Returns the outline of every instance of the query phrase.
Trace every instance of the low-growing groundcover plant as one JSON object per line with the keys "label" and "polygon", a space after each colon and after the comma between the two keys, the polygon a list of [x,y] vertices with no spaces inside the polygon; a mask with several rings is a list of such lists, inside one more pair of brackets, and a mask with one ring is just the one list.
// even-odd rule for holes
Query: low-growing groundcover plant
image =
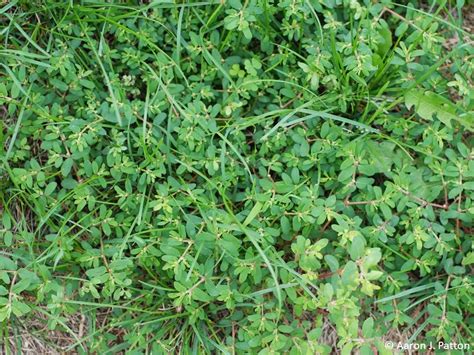
{"label": "low-growing groundcover plant", "polygon": [[0,10],[0,159],[0,326],[4,352],[128,353],[325,354],[335,353],[388,354],[399,344],[463,344],[465,354],[473,336],[474,137],[473,45],[466,18],[473,9],[462,0],[412,1],[408,2],[337,0],[117,1],[14,1],[2,2]]}

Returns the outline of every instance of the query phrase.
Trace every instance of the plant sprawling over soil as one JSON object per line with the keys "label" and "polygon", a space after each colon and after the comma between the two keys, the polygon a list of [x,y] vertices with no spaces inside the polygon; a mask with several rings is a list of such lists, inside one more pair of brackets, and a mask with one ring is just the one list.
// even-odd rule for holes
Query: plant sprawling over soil
{"label": "plant sprawling over soil", "polygon": [[139,1],[19,1],[2,2],[0,10],[0,215],[0,315],[4,351],[15,352],[29,348],[82,353],[252,353],[327,354],[336,352],[391,353],[384,342],[422,343],[437,342],[469,344],[474,329],[473,307],[474,125],[473,55],[472,36],[462,20],[471,10],[462,0],[395,3],[389,1],[317,0]]}

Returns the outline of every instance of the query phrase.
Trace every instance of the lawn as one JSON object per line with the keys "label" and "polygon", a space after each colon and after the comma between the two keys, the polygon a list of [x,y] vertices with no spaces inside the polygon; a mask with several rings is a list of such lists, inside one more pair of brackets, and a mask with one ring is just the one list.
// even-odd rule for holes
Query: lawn
{"label": "lawn", "polygon": [[228,0],[178,1],[15,0],[0,1],[0,352],[7,354],[370,354],[389,354],[403,351],[472,353],[474,326],[474,86],[474,8],[471,0],[404,1],[400,4],[386,0]]}

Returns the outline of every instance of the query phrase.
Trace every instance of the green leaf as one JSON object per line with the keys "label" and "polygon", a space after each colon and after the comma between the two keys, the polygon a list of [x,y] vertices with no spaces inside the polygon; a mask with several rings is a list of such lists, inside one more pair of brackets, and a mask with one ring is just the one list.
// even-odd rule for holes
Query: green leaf
{"label": "green leaf", "polygon": [[474,252],[470,252],[463,258],[462,262],[462,266],[463,264],[464,266],[474,264]]}
{"label": "green leaf", "polygon": [[352,241],[350,249],[350,254],[352,259],[355,260],[359,259],[364,253],[365,245],[365,238],[360,235],[356,235]]}
{"label": "green leaf", "polygon": [[374,320],[371,318],[369,318],[365,320],[362,326],[362,333],[365,338],[370,338],[373,336],[374,332]]}
{"label": "green leaf", "polygon": [[46,187],[44,191],[44,194],[47,196],[51,195],[55,190],[57,186],[57,183],[55,182],[50,182]]}
{"label": "green leaf", "polygon": [[434,115],[442,122],[451,128],[451,120],[457,121],[469,129],[473,129],[473,122],[462,118],[456,114],[456,106],[450,101],[442,96],[430,91],[425,91],[417,89],[413,89],[405,93],[405,104],[409,110],[414,107],[417,114],[424,119],[431,121]]}
{"label": "green leaf", "polygon": [[64,177],[68,176],[70,172],[74,162],[72,158],[67,158],[63,163],[61,167],[61,172]]}
{"label": "green leaf", "polygon": [[463,184],[463,188],[467,190],[474,190],[474,181],[469,181],[471,182],[466,182]]}
{"label": "green leaf", "polygon": [[257,201],[252,209],[249,213],[247,217],[243,223],[243,226],[246,226],[252,222],[263,208],[263,204],[262,203]]}
{"label": "green leaf", "polygon": [[30,312],[31,310],[31,308],[26,304],[17,300],[14,300],[12,303],[12,311],[15,316],[19,317],[24,315]]}
{"label": "green leaf", "polygon": [[9,294],[9,292],[5,287],[0,285],[0,296],[4,296]]}
{"label": "green leaf", "polygon": [[195,288],[192,292],[192,298],[199,301],[204,302],[208,302],[212,300],[212,298],[204,291],[199,288]]}
{"label": "green leaf", "polygon": [[330,268],[330,269],[332,272],[336,272],[339,268],[339,263],[337,259],[332,255],[325,255],[324,258]]}
{"label": "green leaf", "polygon": [[382,39],[379,44],[377,50],[378,54],[383,57],[384,56],[385,56],[390,49],[392,45],[392,34],[388,26],[382,26],[378,31]]}
{"label": "green leaf", "polygon": [[99,267],[87,270],[86,273],[89,278],[92,278],[103,275],[104,274],[108,271],[107,270],[105,266],[101,266]]}
{"label": "green leaf", "polygon": [[0,269],[8,270],[12,271],[17,270],[17,264],[13,262],[10,258],[3,256],[0,255]]}

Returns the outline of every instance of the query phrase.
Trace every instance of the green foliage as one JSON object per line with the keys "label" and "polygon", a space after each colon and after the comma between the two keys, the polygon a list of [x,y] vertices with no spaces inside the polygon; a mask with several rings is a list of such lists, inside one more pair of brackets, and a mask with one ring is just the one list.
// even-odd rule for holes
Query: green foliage
{"label": "green foliage", "polygon": [[439,95],[429,91],[424,92],[414,89],[408,91],[405,95],[405,103],[408,109],[414,106],[418,115],[427,120],[432,120],[432,116],[435,114],[444,125],[451,126],[451,120],[459,120],[463,126],[467,129],[473,130],[474,117],[470,114],[459,116],[456,112],[456,106],[449,100]]}
{"label": "green foliage", "polygon": [[[472,37],[462,28],[462,2],[442,1],[396,5],[387,1],[315,0],[233,0],[194,2],[145,1],[141,4],[85,1],[15,1],[1,5],[0,96],[2,123],[0,134],[0,319],[4,336],[33,319],[44,320],[47,329],[61,331],[73,340],[61,351],[88,353],[249,353],[330,354],[339,349],[345,354],[391,353],[384,344],[393,328],[416,343],[435,341],[466,343],[472,338],[473,280],[474,177],[472,59]],[[85,319],[79,332],[69,320],[79,314]],[[450,49],[443,47],[447,38],[459,39]]]}

